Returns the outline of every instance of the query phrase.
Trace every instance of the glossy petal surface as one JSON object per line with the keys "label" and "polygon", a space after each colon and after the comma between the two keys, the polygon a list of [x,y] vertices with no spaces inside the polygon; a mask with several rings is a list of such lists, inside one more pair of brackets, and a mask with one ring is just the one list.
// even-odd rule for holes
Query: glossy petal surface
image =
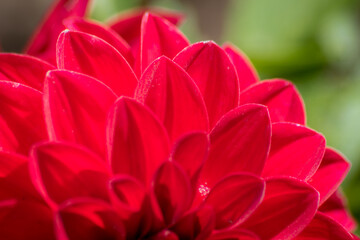
{"label": "glossy petal surface", "polygon": [[74,197],[89,196],[103,199],[107,199],[106,186],[106,180],[108,176],[108,170],[100,159],[92,153],[84,149],[73,145],[61,143],[44,143],[35,147],[31,152],[30,171],[32,177],[33,183],[46,200],[52,205],[55,203],[59,204],[66,200]]}
{"label": "glossy petal surface", "polygon": [[182,135],[197,130],[208,131],[208,123],[206,111],[204,103],[200,93],[194,82],[185,71],[169,59],[165,57],[160,57],[150,65],[141,78],[135,95],[137,100],[144,103],[146,105],[154,112],[166,128],[171,140],[173,141]]}
{"label": "glossy petal surface", "polygon": [[238,78],[239,78],[240,90],[243,91],[250,86],[258,82],[259,81],[259,77],[255,69],[250,61],[246,55],[234,46],[231,44],[226,44],[222,47],[228,55],[232,61],[234,65],[237,72]]}
{"label": "glossy petal surface", "polygon": [[248,229],[258,235],[262,239],[288,239],[295,236],[301,232],[312,219],[315,214],[317,209],[319,196],[315,189],[303,182],[289,178],[271,178],[266,181],[266,186],[265,197],[261,204],[250,217],[241,227]]}
{"label": "glossy petal surface", "polygon": [[233,64],[225,52],[213,42],[201,42],[193,44],[179,53],[174,59],[174,61],[187,71],[190,76],[194,79],[202,94],[208,111],[210,124],[211,128],[216,123],[223,114],[238,106],[239,102],[239,83],[235,68]]}
{"label": "glossy petal surface", "polygon": [[130,66],[123,56],[112,46],[103,40],[95,36],[86,33],[66,30],[60,34],[57,45],[57,64],[60,69],[66,69],[86,74],[96,78],[108,86],[118,95],[132,96],[137,83],[136,77]]}
{"label": "glossy petal surface", "polygon": [[258,237],[253,233],[249,231],[243,230],[222,230],[224,231],[220,231],[216,232],[210,236],[209,240],[259,240],[260,238]]}
{"label": "glossy petal surface", "polygon": [[155,171],[168,157],[169,151],[169,141],[165,130],[149,109],[132,99],[123,97],[117,101],[110,113],[107,128],[107,144],[108,158],[114,173],[121,173],[131,175],[145,184],[148,184],[152,178]]}
{"label": "glossy petal surface", "polygon": [[105,135],[106,119],[109,111],[116,98],[115,94],[106,86],[97,80],[87,76],[73,72],[62,70],[56,70],[48,73],[46,78],[44,90],[44,100],[45,118],[49,136],[51,140],[61,140],[83,144],[104,157],[105,152]]}
{"label": "glossy petal surface", "polygon": [[223,177],[229,174],[239,172],[248,172],[257,174],[261,173],[267,157],[270,146],[271,125],[267,109],[263,105],[249,104],[237,108],[227,114],[219,121],[210,134],[210,151],[209,156],[203,167],[200,179],[201,183],[210,187]]}
{"label": "glossy petal surface", "polygon": [[292,122],[301,124],[305,124],[305,112],[303,102],[301,96],[295,88],[293,84],[287,81],[280,79],[273,79],[260,82],[252,86],[241,93],[241,98],[240,103],[243,104],[252,103],[256,103],[266,105],[269,109],[270,115],[272,122]]}
{"label": "glossy petal surface", "polygon": [[320,166],[313,177],[307,182],[312,185],[316,189],[320,192],[320,203],[322,203],[332,195],[339,186],[345,177],[348,172],[350,168],[350,163],[339,153],[332,149],[328,148],[326,150]]}
{"label": "glossy petal surface", "polygon": [[15,82],[23,84],[31,87],[40,91],[44,90],[43,89],[43,84],[45,76],[47,71],[54,69],[55,67],[46,62],[31,56],[9,53],[0,53],[0,80],[6,80]]}
{"label": "glossy petal surface", "polygon": [[39,141],[46,139],[47,137],[42,109],[42,93],[32,88],[26,86],[19,83],[6,81],[0,81],[0,150],[3,150],[27,154],[31,145]]}
{"label": "glossy petal surface", "polygon": [[271,147],[269,155],[264,167],[263,176],[291,176],[303,180],[308,180],[317,170],[323,157],[325,150],[325,138],[320,134],[312,130],[301,125],[289,123],[277,123],[272,125],[272,132]]}

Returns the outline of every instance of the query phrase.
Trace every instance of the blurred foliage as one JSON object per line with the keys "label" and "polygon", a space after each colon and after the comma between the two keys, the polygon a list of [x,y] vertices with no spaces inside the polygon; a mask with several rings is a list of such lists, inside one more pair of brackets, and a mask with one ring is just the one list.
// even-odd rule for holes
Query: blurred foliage
{"label": "blurred foliage", "polygon": [[[327,139],[327,144],[343,152],[352,163],[353,167],[343,186],[353,213],[360,221],[360,0],[304,0],[300,1],[278,0],[229,0],[223,25],[210,23],[207,29],[220,28],[222,32],[221,36],[209,36],[221,42],[227,40],[233,42],[249,56],[258,70],[262,79],[278,77],[285,78],[295,82],[305,101],[307,113],[307,122],[309,126],[323,133]],[[200,30],[199,20],[216,20],[220,23],[218,8],[210,9],[207,15],[199,15],[199,4],[192,4],[192,1],[180,1],[172,0],[162,1],[96,0],[91,16],[99,20],[103,20],[120,11],[148,4],[156,6],[166,7],[184,12],[187,16],[187,20],[182,29],[192,42],[204,40],[204,36],[208,37],[206,27]],[[207,4],[209,0],[204,0],[202,4]],[[224,1],[217,0],[220,6]]]}

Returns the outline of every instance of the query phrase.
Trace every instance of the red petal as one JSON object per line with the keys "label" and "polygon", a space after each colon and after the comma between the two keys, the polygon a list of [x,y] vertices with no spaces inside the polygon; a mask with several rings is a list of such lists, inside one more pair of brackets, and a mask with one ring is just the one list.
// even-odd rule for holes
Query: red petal
{"label": "red petal", "polygon": [[6,80],[11,81],[23,84],[31,87],[40,91],[44,90],[43,89],[43,83],[45,76],[46,72],[55,68],[55,67],[51,65],[46,62],[31,56],[9,53],[0,53],[0,80]]}
{"label": "red petal", "polygon": [[228,43],[223,46],[223,48],[228,55],[232,61],[235,67],[239,80],[240,88],[241,92],[250,86],[258,82],[259,82],[259,77],[256,71],[256,70],[246,55],[240,50],[233,45]]}
{"label": "red petal", "polygon": [[176,142],[172,151],[171,155],[171,159],[175,161],[180,164],[187,174],[189,178],[195,181],[200,170],[208,156],[209,146],[210,145],[208,135],[203,132],[193,132],[183,137]]}
{"label": "red petal", "polygon": [[302,231],[312,219],[316,212],[318,205],[319,193],[309,185],[303,182],[290,178],[271,178],[266,181],[266,187],[265,196],[261,204],[250,217],[241,227],[248,229],[254,232],[262,239],[289,239]]}
{"label": "red petal", "polygon": [[173,231],[182,239],[195,239],[199,240],[208,239],[208,238],[213,230],[215,223],[215,216],[212,207],[206,206],[206,205],[199,208],[194,211],[192,211],[181,218],[171,229]]}
{"label": "red petal", "polygon": [[[139,44],[141,23],[143,16],[146,12],[146,9],[142,10],[137,9],[124,13],[120,14],[113,19],[109,25],[116,32],[126,40],[131,46],[133,48],[134,46]],[[179,24],[183,20],[184,16],[180,13],[174,11],[159,9],[153,9],[152,7],[151,12],[156,14],[167,20],[171,23],[175,25]]]}
{"label": "red petal", "polygon": [[61,140],[83,144],[103,156],[105,152],[105,132],[107,113],[116,99],[115,94],[106,86],[97,80],[87,76],[73,72],[62,70],[56,70],[48,73],[46,79],[44,89],[44,100],[45,118],[49,136],[51,140]]}
{"label": "red petal", "polygon": [[185,71],[169,59],[165,57],[160,57],[149,66],[140,79],[139,85],[136,91],[136,99],[144,103],[156,114],[167,130],[171,140],[173,141],[184,134],[195,130],[206,131],[208,130],[208,122],[207,115],[204,103],[200,93],[194,82]]}
{"label": "red petal", "polygon": [[36,190],[32,184],[28,169],[28,159],[23,156],[12,153],[0,152],[0,201],[12,198],[15,198],[25,200],[34,198],[41,199]]}
{"label": "red petal", "polygon": [[349,231],[352,231],[356,229],[357,224],[355,220],[348,211],[347,203],[345,198],[339,190],[334,193],[320,206],[319,211],[325,214],[335,220],[342,225]]}
{"label": "red petal", "polygon": [[218,121],[220,117],[230,110],[238,106],[239,102],[239,83],[235,68],[225,51],[213,42],[201,42],[193,44],[179,53],[173,60],[185,69],[194,80],[199,88],[204,98],[208,112],[211,128]]}
{"label": "red petal", "polygon": [[349,240],[353,240],[352,235],[348,232],[340,225],[335,221],[325,215],[321,213],[317,213],[311,223],[301,232],[302,233],[293,239],[298,240]]}
{"label": "red petal", "polygon": [[105,199],[107,199],[107,191],[106,187],[108,174],[107,169],[101,160],[95,155],[85,149],[73,145],[61,143],[44,143],[35,146],[30,154],[32,159],[29,163],[33,182],[45,199],[53,206],[53,201],[58,204],[70,198],[82,196],[90,196]]}
{"label": "red petal", "polygon": [[162,231],[153,236],[148,239],[150,240],[178,240],[180,239],[176,234],[169,230],[162,230]]}
{"label": "red petal", "polygon": [[269,152],[270,144],[271,126],[267,108],[261,105],[253,104],[249,104],[237,108],[225,115],[216,125],[210,135],[210,141],[211,143],[209,156],[203,167],[201,178],[201,183],[211,187],[220,179],[231,173],[242,172],[247,172],[260,174],[262,170]]}
{"label": "red petal", "polygon": [[307,182],[320,192],[320,204],[322,203],[332,195],[339,186],[344,179],[350,169],[350,163],[346,160],[344,156],[334,150],[327,148],[325,154],[319,167],[315,174],[315,175]]}
{"label": "red petal", "polygon": [[135,75],[131,68],[123,56],[112,46],[103,40],[95,36],[86,33],[66,30],[60,34],[57,45],[57,63],[59,68],[80,72],[89,75],[98,79],[111,88],[116,94],[121,95],[132,96],[135,88],[137,84],[137,80]]}
{"label": "red petal", "polygon": [[178,52],[189,45],[189,43],[185,36],[172,24],[166,20],[160,17],[150,13],[145,13],[142,19],[141,28],[140,46],[139,51],[140,56],[137,60],[135,67],[136,71],[139,76],[144,72],[148,65],[149,65],[157,58],[164,55],[172,59]]}
{"label": "red petal", "polygon": [[191,189],[189,180],[185,174],[175,163],[171,162],[165,162],[158,170],[155,175],[153,182],[153,191],[159,206],[163,215],[165,224],[169,225],[176,222],[184,213],[189,207],[192,199],[191,196]]}
{"label": "red petal", "polygon": [[211,189],[209,194],[205,200],[205,204],[212,206],[215,212],[216,218],[216,228],[218,229],[236,226],[247,219],[258,206],[261,202],[263,198],[265,190],[265,182],[258,177],[247,174],[237,174],[225,178],[219,182]]}
{"label": "red petal", "polygon": [[272,122],[293,122],[301,124],[305,124],[305,114],[304,105],[301,96],[295,88],[293,84],[285,80],[277,79],[271,80],[266,80],[252,86],[241,93],[241,104],[253,103],[257,103],[265,105],[269,108],[270,115]]}
{"label": "red petal", "polygon": [[169,141],[165,129],[148,109],[133,99],[122,97],[116,103],[110,113],[107,128],[107,142],[108,158],[114,173],[121,173],[130,175],[136,178],[145,184],[149,184],[157,168],[168,158],[169,152]]}
{"label": "red petal", "polygon": [[87,5],[89,0],[57,0],[39,28],[37,29],[36,33],[33,38],[29,43],[27,47],[26,53],[43,59],[53,64],[57,63],[56,62],[55,50],[56,48],[56,43],[59,35],[65,28],[62,23],[63,20],[67,18],[72,16],[83,17],[86,11]]}
{"label": "red petal", "polygon": [[28,151],[32,144],[47,138],[42,108],[42,93],[34,89],[18,83],[5,81],[0,81],[0,149],[8,151],[21,153],[27,155]]}
{"label": "red petal", "polygon": [[120,220],[112,208],[106,203],[101,201],[90,199],[80,199],[78,200],[70,200],[64,203],[60,208],[55,217],[56,231],[58,239],[63,240],[77,240],[81,239],[94,240],[112,239],[117,240],[121,240],[125,239],[125,230]]}
{"label": "red petal", "polygon": [[132,65],[134,60],[131,51],[130,47],[126,41],[118,35],[115,31],[103,24],[93,21],[86,20],[81,18],[71,18],[64,21],[64,25],[70,30],[75,31],[79,31],[94,35],[102,39],[111,45],[127,60],[130,65]]}
{"label": "red petal", "polygon": [[312,130],[301,125],[290,123],[277,123],[272,125],[272,132],[271,147],[269,155],[264,167],[263,176],[291,176],[303,180],[308,180],[315,172],[318,168],[325,151],[325,138],[320,134]]}
{"label": "red petal", "polygon": [[253,233],[249,231],[243,230],[235,230],[231,229],[233,230],[228,230],[218,231],[212,234],[208,240],[260,240],[260,238],[258,237]]}
{"label": "red petal", "polygon": [[28,201],[14,200],[10,200],[6,202],[2,201],[0,203],[0,227],[1,239],[8,240],[40,239],[55,240],[55,235],[53,229],[52,213],[50,209],[44,204],[37,201]]}

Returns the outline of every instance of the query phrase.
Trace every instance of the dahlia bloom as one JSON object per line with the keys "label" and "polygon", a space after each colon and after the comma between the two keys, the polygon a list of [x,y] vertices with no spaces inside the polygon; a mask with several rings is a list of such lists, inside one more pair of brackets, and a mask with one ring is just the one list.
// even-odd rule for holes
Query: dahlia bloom
{"label": "dahlia bloom", "polygon": [[175,25],[181,21],[181,15],[157,10],[153,13],[141,11],[132,12],[115,19],[108,26],[82,18],[88,1],[73,1],[59,0],[27,48],[27,54],[0,53],[0,237],[5,240],[40,239],[76,240],[81,239],[236,239],[359,239],[350,232],[355,229],[355,222],[347,211],[344,199],[338,188],[349,169],[349,164],[340,153],[327,147],[323,135],[306,127],[303,101],[292,83],[282,79],[259,80],[257,73],[245,55],[229,43],[221,47],[211,41],[191,44]]}

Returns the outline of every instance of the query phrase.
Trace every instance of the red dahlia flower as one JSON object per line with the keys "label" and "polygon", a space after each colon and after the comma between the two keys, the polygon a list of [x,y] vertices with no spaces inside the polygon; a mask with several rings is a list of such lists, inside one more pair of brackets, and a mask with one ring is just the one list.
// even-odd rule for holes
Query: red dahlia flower
{"label": "red dahlia flower", "polygon": [[[245,55],[231,45],[220,47],[213,42],[190,43],[172,23],[178,22],[179,15],[161,12],[155,14],[141,11],[128,14],[112,23],[109,27],[77,17],[83,14],[87,1],[64,1],[60,0],[39,31],[28,51],[32,56],[0,53],[0,237],[5,240],[40,239],[76,240],[81,239],[347,239],[359,239],[350,233],[356,225],[347,211],[341,193],[337,190],[349,168],[349,164],[340,153],[326,147],[324,136],[306,127],[303,102],[295,87],[288,81],[280,79],[259,81],[258,76]],[[51,59],[56,59],[56,66],[52,65]],[[63,19],[65,27],[60,24]]]}

